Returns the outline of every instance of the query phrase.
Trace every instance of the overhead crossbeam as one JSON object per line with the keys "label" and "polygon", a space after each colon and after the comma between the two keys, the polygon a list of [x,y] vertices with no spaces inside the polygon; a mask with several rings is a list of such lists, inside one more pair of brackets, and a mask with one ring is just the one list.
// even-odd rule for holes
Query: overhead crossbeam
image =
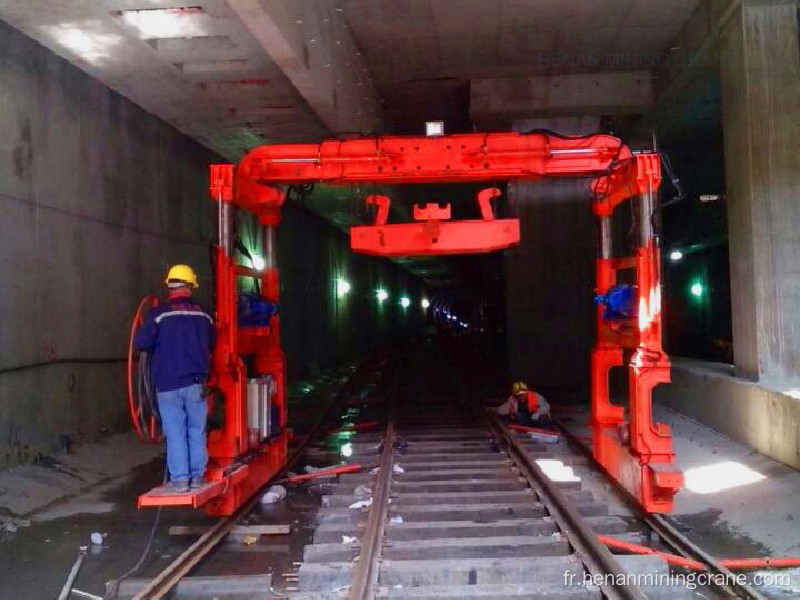
{"label": "overhead crossbeam", "polygon": [[255,148],[244,157],[238,170],[239,186],[261,182],[275,184],[293,184],[314,182],[337,183],[373,182],[386,184],[399,183],[466,182],[501,180],[535,179],[548,176],[598,176],[609,173],[618,163],[632,158],[630,150],[615,137],[600,134],[582,138],[564,138],[541,133],[489,133],[483,134],[463,134],[438,137],[371,137],[342,140],[327,140],[318,144],[268,145]]}

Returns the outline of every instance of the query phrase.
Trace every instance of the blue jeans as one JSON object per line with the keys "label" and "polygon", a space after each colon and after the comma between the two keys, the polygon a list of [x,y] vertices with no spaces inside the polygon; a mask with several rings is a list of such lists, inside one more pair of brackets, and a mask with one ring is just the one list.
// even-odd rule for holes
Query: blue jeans
{"label": "blue jeans", "polygon": [[186,482],[191,478],[201,478],[205,471],[207,460],[206,433],[207,401],[202,392],[203,388],[202,384],[194,384],[183,388],[157,393],[158,405],[167,447],[167,463],[171,482]]}

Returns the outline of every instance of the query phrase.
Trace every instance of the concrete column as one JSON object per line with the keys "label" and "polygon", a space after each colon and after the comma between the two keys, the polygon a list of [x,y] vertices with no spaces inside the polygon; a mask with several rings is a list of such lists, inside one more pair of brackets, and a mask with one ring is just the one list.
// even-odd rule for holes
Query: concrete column
{"label": "concrete column", "polygon": [[800,379],[800,63],[797,8],[794,0],[745,0],[721,32],[720,47],[725,60],[721,70],[724,138],[730,250],[734,356],[736,374],[781,386]]}

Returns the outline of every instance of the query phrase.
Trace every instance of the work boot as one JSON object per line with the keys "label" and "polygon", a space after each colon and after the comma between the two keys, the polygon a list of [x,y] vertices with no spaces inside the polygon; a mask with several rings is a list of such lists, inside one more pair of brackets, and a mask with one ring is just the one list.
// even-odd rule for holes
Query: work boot
{"label": "work boot", "polygon": [[190,487],[188,481],[171,481],[166,484],[166,486],[169,490],[174,493],[185,493],[189,491]]}
{"label": "work boot", "polygon": [[201,477],[192,477],[189,484],[190,489],[198,489],[202,487],[203,483],[203,478]]}

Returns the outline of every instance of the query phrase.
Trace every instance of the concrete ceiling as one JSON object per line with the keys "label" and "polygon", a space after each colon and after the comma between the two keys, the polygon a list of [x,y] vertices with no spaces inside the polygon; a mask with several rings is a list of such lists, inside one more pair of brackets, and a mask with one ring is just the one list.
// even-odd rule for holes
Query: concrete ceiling
{"label": "concrete ceiling", "polygon": [[[40,0],[0,0],[0,18],[152,113],[233,162],[251,147],[265,143],[315,142],[331,134],[391,132],[417,133],[425,119],[444,118],[450,131],[496,126],[514,118],[593,114],[641,114],[653,103],[652,72],[639,66],[575,63],[557,56],[656,53],[666,51],[700,0]],[[341,228],[341,211],[334,206],[327,215],[324,206],[317,211]],[[441,271],[440,265],[418,260],[420,273]]]}
{"label": "concrete ceiling", "polygon": [[[327,134],[327,130],[283,72],[263,49],[224,0],[193,0],[186,3],[164,0],[0,0],[0,18],[38,41],[110,87],[227,158],[236,160],[245,149],[266,141],[315,141]],[[157,10],[161,8],[178,8],[170,12]]]}
{"label": "concrete ceiling", "polygon": [[424,109],[416,98],[425,97],[425,79],[435,100],[427,112],[445,112],[450,104],[464,103],[465,96],[450,91],[467,88],[470,80],[559,74],[608,68],[561,64],[548,58],[553,53],[652,53],[665,51],[699,0],[492,0],[0,0],[0,17],[130,99],[233,161],[245,150],[260,143],[315,141],[333,132],[381,129],[382,116],[376,94],[392,109],[399,104],[414,114]]}
{"label": "concrete ceiling", "polygon": [[696,6],[699,0],[343,0],[346,20],[359,43],[366,51],[371,71],[379,87],[410,80],[450,77],[465,78],[501,77],[586,71],[586,67],[581,65],[564,65],[552,60],[552,54],[605,53],[658,53],[666,50]]}

